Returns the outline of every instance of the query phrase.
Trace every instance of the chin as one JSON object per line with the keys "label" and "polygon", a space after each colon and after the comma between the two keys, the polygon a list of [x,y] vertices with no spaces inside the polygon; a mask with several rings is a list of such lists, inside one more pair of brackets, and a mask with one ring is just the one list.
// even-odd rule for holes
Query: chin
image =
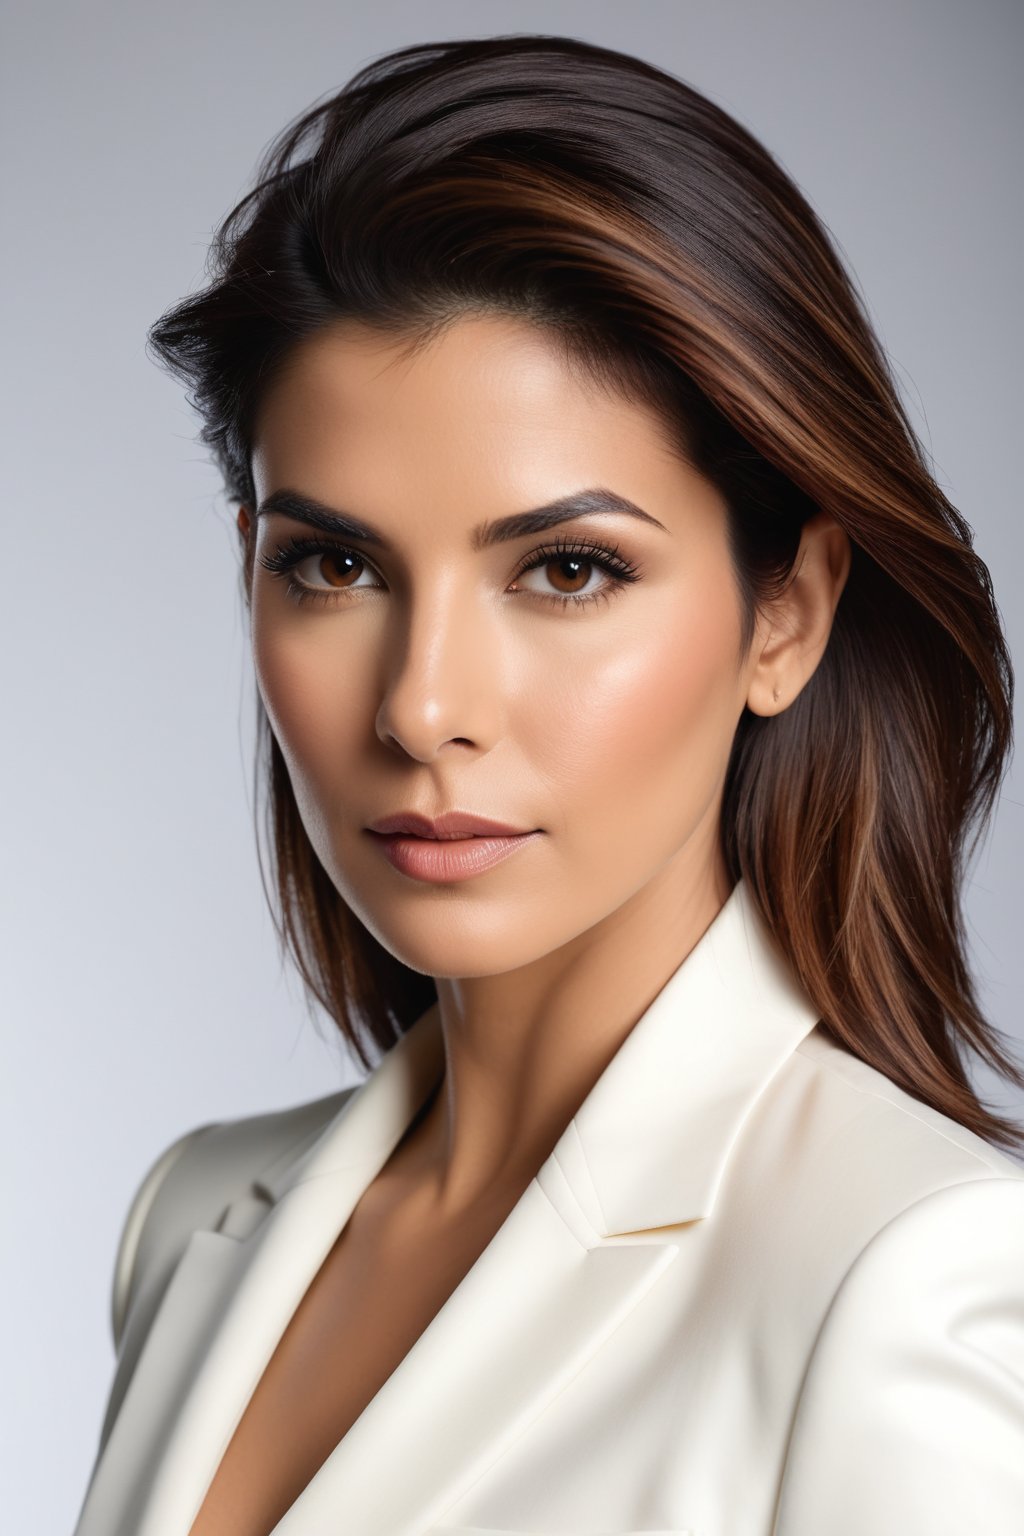
{"label": "chin", "polygon": [[532,913],[519,930],[506,909],[475,921],[467,910],[457,911],[447,902],[438,902],[431,913],[421,913],[406,924],[398,923],[393,903],[382,922],[360,907],[355,907],[356,914],[377,940],[395,958],[417,972],[437,978],[465,979],[490,976],[516,970],[535,962],[564,941],[559,937],[552,938],[555,926]]}

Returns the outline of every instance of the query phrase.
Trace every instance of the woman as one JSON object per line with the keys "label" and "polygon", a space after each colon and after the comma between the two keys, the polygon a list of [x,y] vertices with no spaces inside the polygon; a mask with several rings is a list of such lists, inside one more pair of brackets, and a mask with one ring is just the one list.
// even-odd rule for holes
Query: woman
{"label": "woman", "polygon": [[1011,1156],[1024,1132],[978,1100],[963,1065],[968,1046],[1018,1086],[1024,1076],[980,1014],[964,956],[960,898],[967,834],[989,814],[1010,743],[1012,673],[987,570],[926,466],[875,338],[822,226],[785,173],[744,129],[690,87],[633,58],[567,39],[523,36],[404,49],[374,64],[283,133],[216,239],[212,280],[153,327],[157,356],[188,382],[236,511],[266,744],[280,926],[310,989],[371,1071],[363,1084],[298,1107],[189,1131],[142,1180],[123,1230],[113,1289],[118,1366],[77,1536],[393,1536],[416,1532],[692,1531],[701,1536],[859,1536],[1018,1531],[1024,1518],[1024,1173]]}

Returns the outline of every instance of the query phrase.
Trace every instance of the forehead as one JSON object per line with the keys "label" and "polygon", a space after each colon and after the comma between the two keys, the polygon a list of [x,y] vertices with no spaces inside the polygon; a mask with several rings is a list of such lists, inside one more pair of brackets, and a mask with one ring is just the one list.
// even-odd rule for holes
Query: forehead
{"label": "forehead", "polygon": [[588,461],[588,483],[603,466],[606,474],[644,455],[678,459],[660,415],[597,381],[568,356],[562,340],[528,321],[502,316],[473,316],[457,319],[428,340],[386,335],[360,322],[345,320],[324,328],[295,347],[261,401],[254,433],[254,469],[260,494],[302,476],[344,475],[349,481],[370,478],[379,485],[392,476],[446,477],[452,485],[467,478],[476,487],[490,480],[509,481],[508,494],[527,495],[532,463],[541,477],[578,475]]}

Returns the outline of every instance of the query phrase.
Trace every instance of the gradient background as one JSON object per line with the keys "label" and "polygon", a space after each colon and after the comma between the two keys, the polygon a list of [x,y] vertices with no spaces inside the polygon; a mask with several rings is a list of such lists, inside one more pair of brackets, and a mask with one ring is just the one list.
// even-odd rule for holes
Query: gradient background
{"label": "gradient background", "polygon": [[[375,55],[401,44],[515,30],[573,34],[636,53],[692,82],[751,128],[781,160],[833,232],[863,293],[942,486],[971,523],[990,569],[1018,668],[1024,651],[1019,490],[1022,196],[1024,10],[1012,0],[726,0],[446,3],[200,0],[31,6],[24,0],[3,21],[3,348],[5,360],[2,636],[4,674],[2,1108],[5,1165],[3,1519],[9,1531],[70,1531],[83,1497],[114,1365],[108,1301],[116,1245],[132,1193],[157,1154],[189,1127],[315,1098],[361,1075],[328,1028],[311,1024],[298,982],[281,967],[257,869],[251,818],[252,685],[231,518],[181,392],[143,354],[145,329],[167,305],[200,284],[210,231],[245,188],[263,145],[289,120]],[[1010,776],[966,892],[974,967],[990,1020],[1021,1041],[1023,810],[1020,772]],[[1011,1103],[979,1070],[980,1091]]]}

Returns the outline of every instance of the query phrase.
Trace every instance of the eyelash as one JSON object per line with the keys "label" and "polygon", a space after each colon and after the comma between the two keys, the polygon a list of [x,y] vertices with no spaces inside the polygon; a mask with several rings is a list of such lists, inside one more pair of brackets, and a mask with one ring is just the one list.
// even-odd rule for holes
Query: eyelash
{"label": "eyelash", "polygon": [[[602,569],[612,581],[595,592],[585,594],[529,593],[542,601],[553,602],[564,608],[568,605],[581,608],[614,595],[626,585],[640,579],[640,568],[621,554],[617,546],[606,547],[583,540],[558,537],[553,542],[534,551],[518,569],[512,579],[516,581],[529,571],[569,556],[579,557]],[[356,550],[331,540],[306,536],[292,536],[272,554],[260,555],[260,564],[276,578],[286,578],[286,592],[297,604],[334,602],[345,599],[351,589],[319,590],[308,587],[289,573],[304,559],[317,554],[340,554],[353,556],[364,564],[371,565]]]}

